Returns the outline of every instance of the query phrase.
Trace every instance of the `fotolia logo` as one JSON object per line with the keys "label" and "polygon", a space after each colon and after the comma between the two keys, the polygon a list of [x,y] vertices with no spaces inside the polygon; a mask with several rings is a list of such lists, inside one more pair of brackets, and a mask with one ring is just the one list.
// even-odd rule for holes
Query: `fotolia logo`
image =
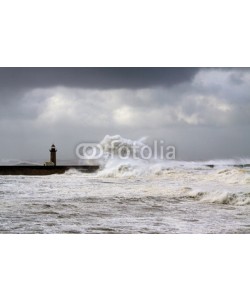
{"label": "fotolia logo", "polygon": [[135,142],[128,145],[127,144],[123,145],[117,145],[117,141],[113,141],[108,145],[104,145],[96,143],[81,143],[77,146],[75,151],[78,158],[83,160],[90,159],[100,159],[106,157],[113,158],[126,159],[130,158],[135,159],[151,160],[149,159],[171,160],[175,160],[176,156],[176,151],[175,146],[165,145],[165,143],[162,139],[161,141],[155,140],[152,147],[144,144],[143,145],[139,145]]}

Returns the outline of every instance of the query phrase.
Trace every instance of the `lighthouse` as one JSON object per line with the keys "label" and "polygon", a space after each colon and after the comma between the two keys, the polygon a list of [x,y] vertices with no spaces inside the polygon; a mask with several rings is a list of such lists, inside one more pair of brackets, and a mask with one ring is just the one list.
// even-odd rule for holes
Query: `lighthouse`
{"label": "lighthouse", "polygon": [[50,163],[51,161],[54,165],[55,167],[56,165],[56,154],[57,150],[54,144],[52,144],[50,151],[49,149],[50,153]]}

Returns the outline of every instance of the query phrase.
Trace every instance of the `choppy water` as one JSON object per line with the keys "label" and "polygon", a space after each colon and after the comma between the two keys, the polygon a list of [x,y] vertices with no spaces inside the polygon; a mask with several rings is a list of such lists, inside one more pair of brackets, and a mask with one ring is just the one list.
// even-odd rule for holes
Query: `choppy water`
{"label": "choppy water", "polygon": [[225,162],[221,162],[213,169],[206,167],[204,163],[196,163],[174,162],[158,163],[122,161],[110,161],[104,169],[94,174],[86,174],[71,170],[64,175],[38,176],[0,176],[0,233],[7,233],[250,233],[250,169],[244,169],[225,166]]}

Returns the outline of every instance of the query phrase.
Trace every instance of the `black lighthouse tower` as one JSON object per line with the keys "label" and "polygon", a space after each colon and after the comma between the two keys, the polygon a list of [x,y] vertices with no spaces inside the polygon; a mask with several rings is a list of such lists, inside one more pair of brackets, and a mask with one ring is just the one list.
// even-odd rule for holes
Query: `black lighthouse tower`
{"label": "black lighthouse tower", "polygon": [[49,149],[50,153],[50,161],[54,163],[54,166],[56,166],[56,154],[57,150],[54,144],[52,144],[50,151]]}

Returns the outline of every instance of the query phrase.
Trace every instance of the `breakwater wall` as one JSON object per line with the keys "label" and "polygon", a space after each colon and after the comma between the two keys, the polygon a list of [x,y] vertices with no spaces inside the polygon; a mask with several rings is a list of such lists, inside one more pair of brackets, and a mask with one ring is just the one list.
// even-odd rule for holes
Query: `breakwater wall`
{"label": "breakwater wall", "polygon": [[58,166],[0,166],[0,175],[34,175],[32,176],[39,175],[46,175],[59,174],[63,174],[67,171],[71,169],[75,169],[81,172],[86,173],[92,173],[98,170],[100,166],[91,166],[85,165],[87,166],[71,165],[60,165]]}

